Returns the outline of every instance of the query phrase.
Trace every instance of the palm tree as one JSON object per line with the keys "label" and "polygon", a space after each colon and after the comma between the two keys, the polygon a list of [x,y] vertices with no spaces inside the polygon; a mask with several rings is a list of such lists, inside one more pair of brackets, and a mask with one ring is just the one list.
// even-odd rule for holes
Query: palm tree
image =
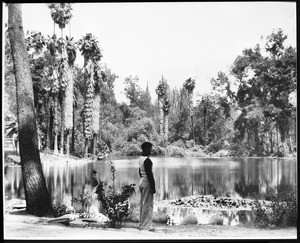
{"label": "palm tree", "polygon": [[54,144],[54,149],[53,153],[56,154],[58,154],[58,102],[59,84],[59,80],[58,82],[59,77],[57,65],[56,63],[53,63],[53,67],[51,79],[52,79],[52,86],[51,90],[53,97],[54,104],[53,111],[53,126]]}
{"label": "palm tree", "polygon": [[92,34],[88,33],[83,38],[79,40],[78,45],[79,43],[79,49],[84,57],[84,69],[86,85],[86,89],[84,105],[83,109],[84,117],[84,124],[85,146],[85,155],[87,156],[91,138],[93,137],[93,109],[95,89],[95,77],[97,77],[97,66],[102,56],[99,46],[98,42]]}
{"label": "palm tree", "polygon": [[[61,31],[61,37],[58,41],[58,50],[60,54],[60,59],[58,63],[58,68],[60,85],[61,103],[61,133],[60,150],[60,154],[63,154],[64,150],[64,140],[66,109],[66,91],[69,84],[72,80],[72,73],[70,70],[69,64],[68,62],[70,58],[67,52],[67,44],[65,40],[64,42],[63,35],[63,29],[70,20],[72,16],[71,12],[72,8],[70,3],[52,3],[47,5],[51,12],[51,16],[54,22],[54,23],[58,24]],[[71,84],[68,90],[68,93],[72,92],[73,85]],[[68,101],[73,103],[71,98],[68,97]],[[67,130],[70,131],[70,127],[68,127]],[[54,150],[56,154],[56,149],[54,149]],[[71,123],[69,121],[68,125]],[[54,135],[57,136],[57,134]],[[69,134],[68,137],[69,139]]]}
{"label": "palm tree", "polygon": [[66,41],[67,41],[66,45],[66,49],[68,57],[68,84],[66,90],[66,106],[65,113],[66,111],[65,118],[65,127],[67,132],[66,147],[66,154],[69,155],[70,153],[70,139],[72,135],[73,125],[74,127],[73,121],[73,117],[74,89],[74,64],[76,57],[76,43],[73,42],[73,38],[70,38],[66,37]]}
{"label": "palm tree", "polygon": [[168,97],[166,96],[165,95],[163,106],[164,117],[165,131],[165,143],[167,143],[168,139],[168,119],[170,107],[171,105]]}
{"label": "palm tree", "polygon": [[65,121],[66,101],[66,91],[68,86],[69,80],[69,76],[68,78],[69,72],[69,68],[66,51],[65,47],[62,47],[62,51],[61,60],[60,60],[58,69],[59,71],[60,90],[61,96],[61,131],[60,150],[60,154],[63,155],[64,151],[64,141]]}
{"label": "palm tree", "polygon": [[184,82],[183,86],[184,86],[185,90],[186,89],[188,93],[189,109],[191,120],[191,127],[193,139],[194,145],[195,145],[194,129],[193,118],[194,111],[193,110],[193,91],[195,87],[195,79],[189,78]]}
{"label": "palm tree", "polygon": [[162,76],[161,80],[160,80],[158,85],[155,91],[157,91],[156,92],[158,96],[158,101],[160,116],[160,121],[159,132],[162,136],[163,132],[163,125],[164,118],[163,103],[163,99],[166,94],[167,90],[167,86],[166,81]]}

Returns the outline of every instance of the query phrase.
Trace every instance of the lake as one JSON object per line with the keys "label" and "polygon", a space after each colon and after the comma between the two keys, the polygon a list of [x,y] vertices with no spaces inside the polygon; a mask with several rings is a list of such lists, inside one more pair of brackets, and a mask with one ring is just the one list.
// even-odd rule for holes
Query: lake
{"label": "lake", "polygon": [[[186,158],[152,157],[155,181],[156,181],[156,193],[154,199],[156,201],[167,199],[176,199],[180,197],[195,195],[209,195],[238,197],[254,199],[255,198],[264,199],[266,193],[268,189],[275,189],[280,184],[296,185],[297,181],[297,159],[269,158]],[[107,180],[108,184],[111,184],[111,174],[109,164],[109,160],[102,160],[89,163],[72,165],[64,164],[43,164],[43,168],[47,186],[54,203],[61,202],[67,205],[71,205],[71,199],[80,197],[84,191],[91,189],[91,181],[90,176],[93,169],[97,170],[99,175],[102,180]],[[115,186],[117,190],[126,184],[136,183],[136,193],[139,180],[137,157],[132,157],[124,159],[114,159],[116,174]],[[9,198],[17,198],[24,199],[24,192],[20,165],[13,167],[5,167],[4,171],[5,175],[5,195]],[[139,201],[139,196],[137,192],[131,200],[135,202]]]}

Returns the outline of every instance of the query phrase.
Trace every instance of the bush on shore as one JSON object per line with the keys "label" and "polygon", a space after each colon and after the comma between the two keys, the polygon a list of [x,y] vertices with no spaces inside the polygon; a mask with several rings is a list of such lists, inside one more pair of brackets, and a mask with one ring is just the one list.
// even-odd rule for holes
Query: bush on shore
{"label": "bush on shore", "polygon": [[269,192],[266,198],[271,199],[271,205],[267,207],[262,203],[257,201],[254,208],[255,216],[254,224],[259,227],[264,228],[269,228],[290,227],[297,226],[297,203],[296,188],[290,185],[280,185],[277,189],[277,195],[273,192]]}

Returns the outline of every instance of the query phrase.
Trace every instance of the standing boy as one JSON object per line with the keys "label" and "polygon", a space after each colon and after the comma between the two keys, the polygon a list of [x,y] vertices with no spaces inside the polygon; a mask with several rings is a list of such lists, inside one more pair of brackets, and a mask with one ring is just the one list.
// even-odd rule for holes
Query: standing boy
{"label": "standing boy", "polygon": [[139,167],[139,173],[140,177],[139,188],[141,194],[140,205],[140,219],[139,230],[146,230],[153,231],[155,230],[152,225],[153,221],[153,195],[156,191],[155,188],[155,184],[152,167],[152,162],[149,157],[151,153],[152,148],[152,144],[149,142],[144,142],[141,146],[142,150],[142,154],[138,161]]}

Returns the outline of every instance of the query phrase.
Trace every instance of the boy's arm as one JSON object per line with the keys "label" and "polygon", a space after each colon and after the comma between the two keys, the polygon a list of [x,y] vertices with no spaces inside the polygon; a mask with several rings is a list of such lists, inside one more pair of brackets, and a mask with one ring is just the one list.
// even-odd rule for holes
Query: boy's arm
{"label": "boy's arm", "polygon": [[155,182],[152,171],[152,162],[148,157],[144,162],[145,171],[150,184],[150,187],[153,194],[157,193],[156,192],[155,187]]}

